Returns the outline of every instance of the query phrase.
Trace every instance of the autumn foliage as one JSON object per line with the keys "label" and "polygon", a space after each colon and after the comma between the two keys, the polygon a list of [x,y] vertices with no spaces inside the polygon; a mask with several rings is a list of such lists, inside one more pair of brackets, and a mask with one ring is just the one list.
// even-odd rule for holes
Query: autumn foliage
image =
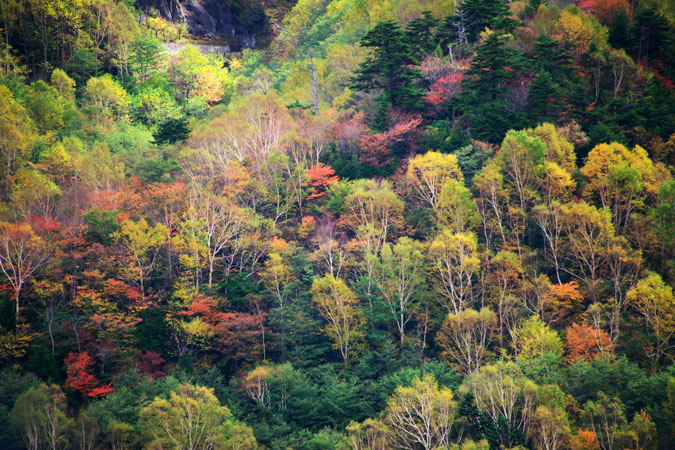
{"label": "autumn foliage", "polygon": [[[675,119],[675,11],[672,0],[193,0],[0,0],[0,450],[148,449],[518,450],[670,450],[675,434]],[[212,13],[198,25],[193,5]]]}
{"label": "autumn foliage", "polygon": [[577,434],[572,440],[571,445],[571,450],[599,450],[600,448],[599,444],[597,441],[595,433],[591,430],[582,429],[578,429]]}

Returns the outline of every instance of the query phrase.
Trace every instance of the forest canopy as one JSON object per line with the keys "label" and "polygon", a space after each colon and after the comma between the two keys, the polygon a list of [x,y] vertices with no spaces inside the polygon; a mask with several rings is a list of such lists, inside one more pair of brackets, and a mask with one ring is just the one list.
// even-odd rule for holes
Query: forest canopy
{"label": "forest canopy", "polygon": [[[675,10],[669,0],[325,0],[227,1],[222,4],[256,41],[245,50],[234,36],[194,36],[190,24],[129,0],[0,0],[0,449],[52,449],[507,450],[668,450],[675,439]],[[207,0],[190,0],[205,11]],[[186,1],[167,2],[182,9]]]}

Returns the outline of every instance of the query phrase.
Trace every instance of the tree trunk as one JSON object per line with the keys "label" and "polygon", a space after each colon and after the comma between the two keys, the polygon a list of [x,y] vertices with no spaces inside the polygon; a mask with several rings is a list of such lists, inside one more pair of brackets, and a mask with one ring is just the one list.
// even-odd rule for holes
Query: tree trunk
{"label": "tree trunk", "polygon": [[312,78],[313,90],[315,102],[315,112],[318,117],[320,114],[320,110],[318,92],[316,73],[311,50],[309,51],[310,65],[312,72]]}
{"label": "tree trunk", "polygon": [[16,303],[15,314],[15,327],[18,323],[20,314],[20,297],[21,287],[20,287],[15,290]]}

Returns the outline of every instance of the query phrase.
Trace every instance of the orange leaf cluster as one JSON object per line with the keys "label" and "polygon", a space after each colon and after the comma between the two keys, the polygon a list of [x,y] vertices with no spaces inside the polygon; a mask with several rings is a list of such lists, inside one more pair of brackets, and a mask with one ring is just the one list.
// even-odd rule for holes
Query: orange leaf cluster
{"label": "orange leaf cluster", "polygon": [[586,430],[578,429],[577,435],[572,440],[570,444],[571,450],[599,450],[600,447],[595,434],[592,430]]}
{"label": "orange leaf cluster", "polygon": [[567,360],[572,363],[579,361],[590,361],[597,358],[609,350],[611,346],[609,336],[602,330],[591,327],[587,325],[574,323],[567,330],[567,338],[566,342],[567,354]]}
{"label": "orange leaf cluster", "polygon": [[304,216],[298,229],[298,236],[303,239],[306,239],[316,228],[316,219],[312,216]]}
{"label": "orange leaf cluster", "polygon": [[435,106],[436,106],[445,102],[450,98],[459,92],[464,75],[460,73],[454,73],[442,77],[432,84],[425,98],[427,102]]}
{"label": "orange leaf cluster", "polygon": [[552,301],[554,308],[557,313],[556,321],[562,319],[571,317],[583,307],[583,296],[579,291],[579,287],[577,281],[572,281],[567,283],[557,284],[552,285],[547,295]]}
{"label": "orange leaf cluster", "polygon": [[338,182],[339,178],[335,174],[335,170],[329,165],[325,165],[319,162],[318,164],[308,169],[307,174],[309,178],[309,185],[316,189],[314,192],[308,196],[308,199],[317,198],[326,195],[325,188],[331,184]]}

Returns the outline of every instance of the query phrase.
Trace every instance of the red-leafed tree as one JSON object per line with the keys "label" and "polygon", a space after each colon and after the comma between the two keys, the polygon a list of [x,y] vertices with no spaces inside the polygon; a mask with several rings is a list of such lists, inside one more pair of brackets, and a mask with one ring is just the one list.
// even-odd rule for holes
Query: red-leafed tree
{"label": "red-leafed tree", "polygon": [[112,382],[110,382],[106,385],[101,386],[93,389],[88,394],[89,397],[94,398],[101,398],[112,392],[114,390],[112,386]]}
{"label": "red-leafed tree", "polygon": [[580,8],[595,15],[602,24],[606,25],[610,25],[617,12],[622,9],[629,15],[632,10],[627,0],[577,0],[577,3]]}
{"label": "red-leafed tree", "polygon": [[401,120],[389,130],[383,133],[369,134],[364,134],[361,138],[360,143],[362,151],[360,161],[373,167],[378,168],[384,167],[388,165],[392,162],[391,154],[393,145],[407,141],[421,123],[422,121],[421,115],[407,118]]}
{"label": "red-leafed tree", "polygon": [[196,320],[200,321],[200,331],[205,336],[210,336],[206,346],[228,356],[233,360],[235,365],[240,361],[246,359],[255,359],[261,352],[263,329],[263,324],[266,315],[263,311],[256,314],[233,312],[222,312],[219,308],[219,302],[211,297],[195,295],[192,301],[181,310],[172,314],[182,325],[185,330],[187,324]]}
{"label": "red-leafed tree", "polygon": [[93,360],[87,352],[77,353],[71,352],[64,361],[67,367],[67,376],[64,387],[70,389],[77,391],[84,395],[94,398],[99,398],[104,396],[113,391],[112,383],[103,386],[99,386],[100,382],[91,372],[94,365]]}
{"label": "red-leafed tree", "polygon": [[318,163],[318,164],[308,169],[307,174],[309,178],[309,185],[313,188],[313,192],[306,198],[311,199],[325,196],[327,187],[332,184],[338,182],[339,177],[335,175],[335,170],[329,165],[325,165],[322,163]]}
{"label": "red-leafed tree", "polygon": [[215,328],[216,334],[216,346],[222,352],[230,356],[236,366],[241,360],[254,360],[260,355],[261,351],[262,326],[266,315],[265,313],[258,314],[238,313],[227,313],[222,316],[222,321],[217,324]]}
{"label": "red-leafed tree", "polygon": [[191,303],[183,310],[177,314],[187,317],[192,317],[199,316],[206,322],[212,325],[214,325],[222,319],[222,314],[218,309],[218,301],[212,297],[203,296],[199,295],[195,295],[193,298]]}
{"label": "red-leafed tree", "polygon": [[141,304],[143,299],[140,291],[119,280],[109,279],[106,280],[103,293],[108,297],[112,298],[120,304],[127,306],[133,306]]}
{"label": "red-leafed tree", "polygon": [[137,364],[139,372],[148,375],[154,379],[160,378],[165,375],[162,369],[162,365],[166,362],[157,352],[149,351],[145,351],[140,354]]}

